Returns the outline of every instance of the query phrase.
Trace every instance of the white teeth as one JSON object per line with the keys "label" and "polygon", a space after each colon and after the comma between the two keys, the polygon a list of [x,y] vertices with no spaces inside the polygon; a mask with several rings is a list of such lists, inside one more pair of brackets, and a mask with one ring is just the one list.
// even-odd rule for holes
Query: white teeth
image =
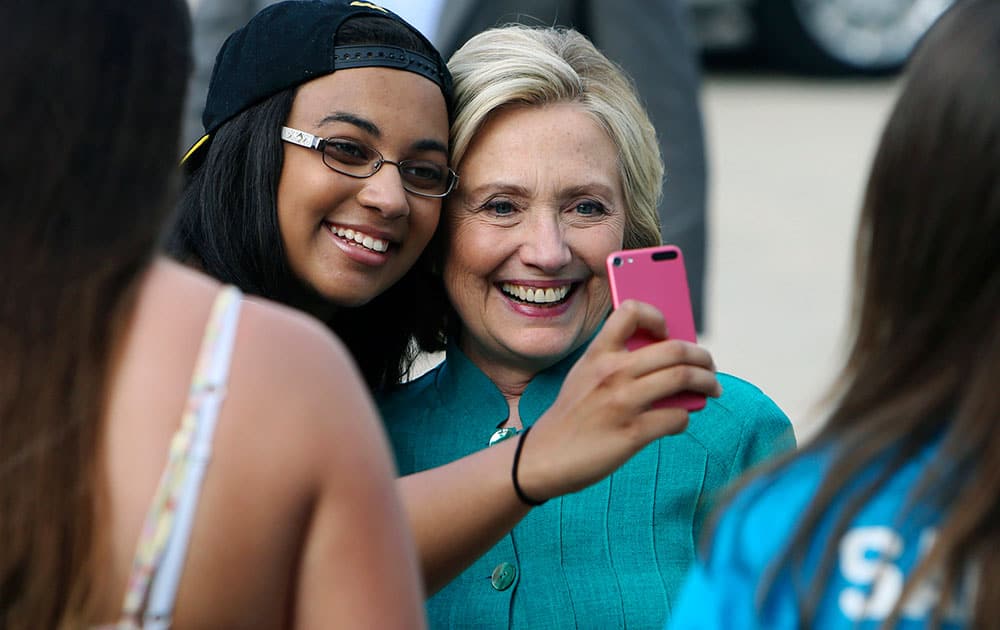
{"label": "white teeth", "polygon": [[349,228],[331,227],[331,229],[337,236],[356,243],[368,249],[378,252],[385,252],[388,248],[388,242],[384,240],[369,236]]}
{"label": "white teeth", "polygon": [[501,290],[505,293],[524,301],[539,304],[550,304],[559,302],[564,300],[572,285],[564,285],[559,287],[539,288],[527,287],[523,285],[517,285],[510,283],[502,283]]}

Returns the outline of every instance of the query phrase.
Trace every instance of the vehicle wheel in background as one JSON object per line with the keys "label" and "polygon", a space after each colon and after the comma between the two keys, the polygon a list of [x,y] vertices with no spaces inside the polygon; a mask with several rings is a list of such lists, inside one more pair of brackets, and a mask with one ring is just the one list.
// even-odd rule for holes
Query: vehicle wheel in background
{"label": "vehicle wheel in background", "polygon": [[755,10],[759,50],[774,64],[792,71],[825,75],[865,74],[876,75],[895,72],[904,64],[910,53],[923,34],[955,0],[758,0]]}

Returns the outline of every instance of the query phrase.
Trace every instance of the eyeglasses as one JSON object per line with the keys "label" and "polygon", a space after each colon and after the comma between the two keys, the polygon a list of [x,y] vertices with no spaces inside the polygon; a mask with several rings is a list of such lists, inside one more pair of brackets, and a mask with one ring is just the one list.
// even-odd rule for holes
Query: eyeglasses
{"label": "eyeglasses", "polygon": [[371,177],[386,163],[394,165],[398,168],[404,190],[420,196],[435,198],[443,198],[453,190],[458,180],[458,175],[446,165],[428,160],[402,160],[397,162],[385,159],[377,149],[349,138],[338,137],[320,138],[310,133],[287,127],[281,127],[281,139],[286,142],[322,152],[324,164],[332,170],[341,174],[360,179]]}

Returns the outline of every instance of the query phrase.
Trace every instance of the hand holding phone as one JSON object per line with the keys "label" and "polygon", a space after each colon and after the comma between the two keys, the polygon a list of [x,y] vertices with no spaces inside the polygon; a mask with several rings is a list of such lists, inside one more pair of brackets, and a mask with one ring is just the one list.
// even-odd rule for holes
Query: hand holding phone
{"label": "hand holding phone", "polygon": [[[697,343],[696,332],[682,253],[675,245],[665,245],[649,248],[619,251],[609,255],[606,262],[613,304],[616,309],[624,300],[633,299],[653,305],[662,313],[665,319],[669,338]],[[653,407],[678,407],[693,411],[702,409],[706,403],[704,395],[692,393],[680,393],[657,401]],[[625,343],[628,350],[634,350],[659,340],[639,330]]]}

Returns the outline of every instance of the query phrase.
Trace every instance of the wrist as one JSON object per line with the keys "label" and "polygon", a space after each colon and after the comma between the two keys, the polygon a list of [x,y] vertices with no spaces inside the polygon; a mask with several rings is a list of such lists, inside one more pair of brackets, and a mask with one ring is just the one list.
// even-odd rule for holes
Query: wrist
{"label": "wrist", "polygon": [[518,474],[521,457],[525,440],[531,428],[526,426],[517,437],[517,443],[512,463],[511,474],[512,482],[515,492],[520,500],[525,504],[532,507],[540,506],[545,503],[547,499],[538,500],[526,494],[520,483]]}

